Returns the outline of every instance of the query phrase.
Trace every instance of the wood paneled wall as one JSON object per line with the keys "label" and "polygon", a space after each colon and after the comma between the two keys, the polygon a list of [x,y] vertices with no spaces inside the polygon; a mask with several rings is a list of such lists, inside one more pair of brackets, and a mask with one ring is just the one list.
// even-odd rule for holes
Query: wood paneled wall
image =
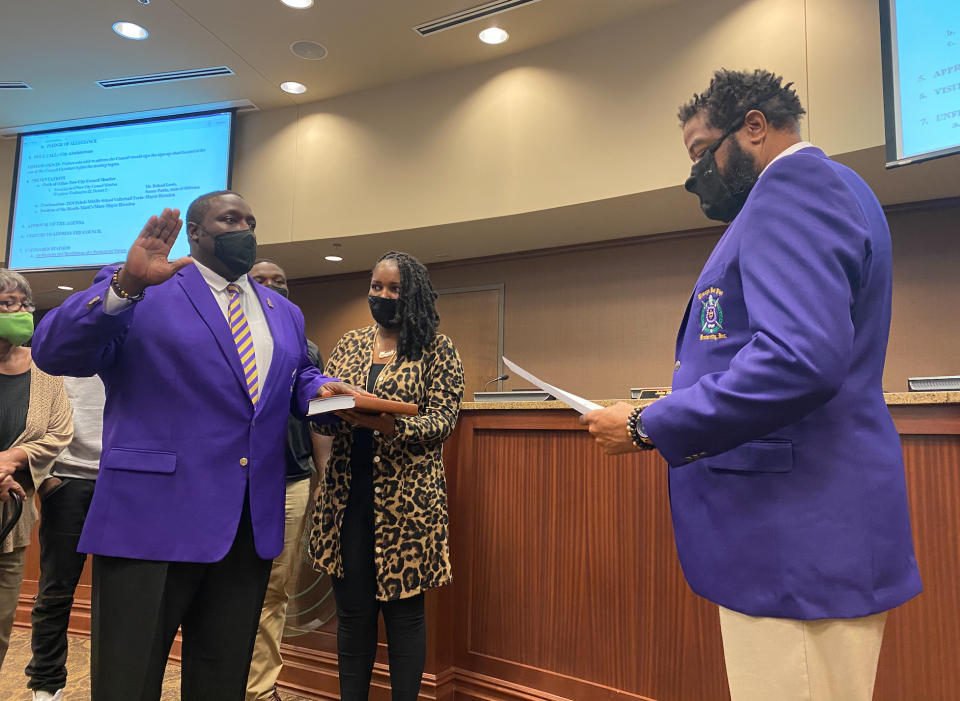
{"label": "wood paneled wall", "polygon": [[[604,456],[570,411],[465,412],[458,430],[457,487],[451,499],[451,546],[455,576],[455,667],[493,679],[505,690],[511,684],[534,690],[506,698],[553,698],[593,700],[722,701],[728,698],[717,607],[695,596],[685,582],[673,543],[665,461],[654,453],[618,458]],[[465,699],[488,698],[466,691]]]}
{"label": "wood paneled wall", "polygon": [[[464,261],[431,268],[432,282],[437,289],[503,284],[505,291],[504,351],[506,356],[552,383],[586,397],[600,399],[627,397],[632,386],[663,386],[671,381],[676,333],[692,287],[719,234],[714,232],[691,237],[642,240],[557,253],[548,251],[491,261]],[[954,309],[960,301],[960,208],[889,214],[894,246],[894,285],[893,316],[884,385],[886,391],[905,391],[907,377],[960,374],[960,324],[953,322]],[[326,356],[344,331],[370,323],[365,300],[367,277],[362,275],[294,285],[292,296],[306,315],[308,335]],[[504,389],[527,386],[523,382],[509,381]],[[467,340],[452,338],[460,346]]]}
{"label": "wood paneled wall", "polygon": [[960,209],[953,209],[888,215],[893,241],[894,279],[892,323],[883,386],[888,391],[903,391],[907,389],[906,379],[910,377],[960,375],[960,325],[954,322],[954,309],[960,298]]}
{"label": "wood paneled wall", "polygon": [[[616,458],[605,457],[578,424],[572,411],[472,411],[464,413],[446,464],[456,475],[456,487],[451,490],[451,523],[453,567],[455,700],[728,701],[717,606],[695,596],[685,583],[676,553],[670,516],[666,465],[655,453]],[[890,407],[902,439],[916,550],[926,591],[889,615],[873,701],[953,701],[960,678],[960,501],[960,405]],[[474,680],[485,679],[485,687],[475,688]]]}
{"label": "wood paneled wall", "polygon": [[[437,310],[441,317],[439,332],[457,340],[457,346],[464,370],[464,388],[467,401],[471,400],[474,393],[484,389],[484,385],[499,376],[499,317],[501,289],[487,289],[440,295],[437,300]],[[490,389],[495,390],[497,385],[491,385]]]}
{"label": "wood paneled wall", "polygon": [[[668,500],[667,467],[656,453],[614,458],[604,456],[570,411],[467,411],[445,449],[454,583],[427,595],[428,654],[421,700],[486,701],[728,701],[717,606],[695,596],[685,582],[675,550]],[[960,483],[960,405],[891,406],[903,446],[915,545],[926,591],[890,614],[881,655],[874,701],[954,701],[960,681]],[[281,684],[313,699],[338,699],[335,628],[325,628],[287,641]],[[38,574],[36,538],[30,547],[17,622],[27,626]],[[380,646],[371,697],[375,701],[390,699],[386,649]],[[74,607],[73,632],[89,632],[89,586],[80,587]]]}

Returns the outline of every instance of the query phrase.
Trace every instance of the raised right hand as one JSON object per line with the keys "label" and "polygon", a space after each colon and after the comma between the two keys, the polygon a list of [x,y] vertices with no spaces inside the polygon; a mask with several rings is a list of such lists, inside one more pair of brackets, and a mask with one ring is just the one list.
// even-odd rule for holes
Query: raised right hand
{"label": "raised right hand", "polygon": [[129,295],[135,296],[148,287],[164,283],[185,266],[193,262],[191,257],[183,257],[171,262],[167,258],[184,223],[179,218],[180,210],[165,208],[160,216],[152,216],[145,226],[129,251],[118,280],[119,287]]}

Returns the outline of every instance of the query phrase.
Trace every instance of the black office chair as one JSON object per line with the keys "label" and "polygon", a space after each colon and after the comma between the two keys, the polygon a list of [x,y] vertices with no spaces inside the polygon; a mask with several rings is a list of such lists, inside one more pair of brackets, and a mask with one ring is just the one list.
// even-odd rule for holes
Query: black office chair
{"label": "black office chair", "polygon": [[15,506],[14,513],[7,524],[4,525],[0,531],[0,543],[3,542],[17,524],[21,517],[23,509],[23,502],[19,494],[11,491],[9,495]]}

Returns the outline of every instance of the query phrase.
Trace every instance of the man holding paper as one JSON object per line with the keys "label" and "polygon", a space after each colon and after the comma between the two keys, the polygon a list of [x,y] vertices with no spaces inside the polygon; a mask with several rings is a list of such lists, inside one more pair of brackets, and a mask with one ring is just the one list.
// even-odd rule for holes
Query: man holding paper
{"label": "man holding paper", "polygon": [[640,411],[624,403],[589,413],[582,419],[606,453],[619,454],[657,448],[670,466],[670,494],[677,549],[686,578],[694,592],[718,604],[732,701],[871,701],[886,612],[921,593],[922,587],[913,549],[900,441],[885,403],[881,384],[891,312],[892,267],[890,234],[879,202],[861,178],[800,138],[799,118],[805,113],[795,92],[773,73],[718,71],[708,89],[679,110],[685,145],[694,164],[686,189],[698,195],[705,215],[731,224],[706,263],[691,296],[678,336],[672,393]]}

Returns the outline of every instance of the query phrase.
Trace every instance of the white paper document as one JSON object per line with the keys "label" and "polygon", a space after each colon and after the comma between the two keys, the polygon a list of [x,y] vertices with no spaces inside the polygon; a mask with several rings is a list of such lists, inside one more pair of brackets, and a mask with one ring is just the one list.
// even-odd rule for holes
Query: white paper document
{"label": "white paper document", "polygon": [[586,414],[592,411],[602,408],[601,406],[570,393],[564,391],[547,383],[544,382],[503,357],[504,362],[510,370],[524,379],[552,395],[558,400],[582,414]]}

